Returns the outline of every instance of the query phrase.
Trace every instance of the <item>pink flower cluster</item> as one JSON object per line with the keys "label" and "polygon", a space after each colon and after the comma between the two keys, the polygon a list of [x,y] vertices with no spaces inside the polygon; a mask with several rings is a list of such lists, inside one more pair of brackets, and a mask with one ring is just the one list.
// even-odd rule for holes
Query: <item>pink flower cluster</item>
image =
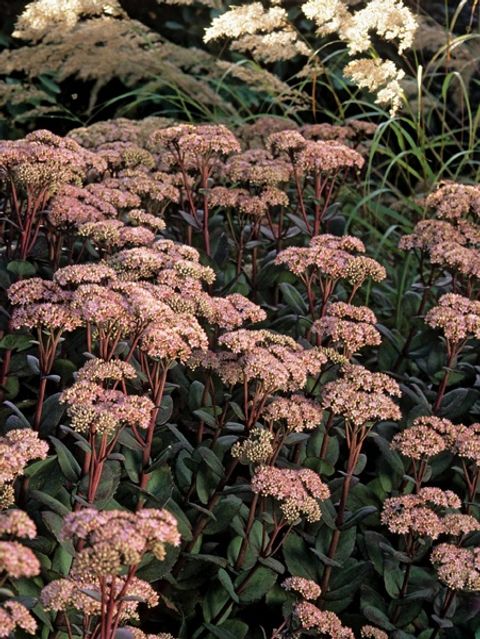
{"label": "pink flower cluster", "polygon": [[218,359],[217,370],[226,384],[236,384],[256,380],[261,384],[265,392],[269,394],[277,390],[290,391],[295,391],[304,387],[307,381],[308,375],[316,375],[328,359],[320,348],[304,349],[296,342],[292,338],[266,330],[251,330],[242,329],[224,334],[218,342],[229,349],[233,355],[228,354]]}
{"label": "pink flower cluster", "polygon": [[382,515],[382,523],[387,526],[390,531],[396,534],[414,534],[420,537],[438,538],[442,534],[447,534],[451,531],[447,525],[457,523],[452,528],[452,535],[457,531],[459,526],[468,526],[472,523],[467,516],[467,520],[458,520],[458,514],[455,520],[447,519],[445,515],[451,510],[461,508],[461,502],[460,498],[450,490],[444,491],[434,487],[424,487],[419,490],[417,494],[412,494],[389,498],[384,503]]}
{"label": "pink flower cluster", "polygon": [[295,616],[298,620],[301,629],[305,631],[314,631],[330,639],[355,639],[353,632],[350,628],[343,626],[340,620],[335,613],[325,610],[321,610],[313,604],[305,601],[300,603],[295,606],[294,611]]}
{"label": "pink flower cluster", "polygon": [[[5,594],[12,593],[6,583],[10,579],[31,578],[37,576],[40,572],[40,563],[32,550],[16,540],[18,538],[25,538],[32,539],[36,537],[37,531],[34,523],[27,514],[19,510],[13,509],[0,512],[0,537],[9,539],[0,541],[0,580],[6,587]],[[17,601],[6,599],[0,605],[0,637],[7,637],[12,636],[16,629],[20,629],[31,635],[35,634],[37,627],[36,621],[25,605]]]}
{"label": "pink flower cluster", "polygon": [[320,521],[321,513],[319,503],[329,498],[330,492],[328,488],[317,473],[309,469],[296,470],[266,466],[261,466],[255,472],[252,478],[252,491],[266,497],[271,497],[280,502],[280,507],[286,521],[291,524],[303,516],[310,522]]}
{"label": "pink flower cluster", "polygon": [[116,510],[98,511],[92,508],[86,508],[81,511],[68,514],[65,518],[61,534],[63,539],[82,540],[82,549],[77,553],[71,573],[75,579],[89,582],[95,579],[119,574],[125,566],[137,566],[145,554],[150,552],[160,560],[164,559],[167,545],[178,546],[180,539],[175,518],[167,510],[144,509],[134,513]]}
{"label": "pink flower cluster", "polygon": [[476,547],[459,547],[453,544],[443,543],[435,547],[431,556],[431,560],[435,567],[439,578],[446,586],[452,590],[459,591],[469,591],[476,592],[480,591],[480,548]]}
{"label": "pink flower cluster", "polygon": [[299,394],[294,394],[290,397],[275,397],[270,401],[262,412],[262,416],[265,421],[273,423],[278,422],[284,423],[287,432],[301,432],[314,429],[321,423],[323,416],[323,408],[317,403]]}
{"label": "pink flower cluster", "polygon": [[343,416],[345,420],[356,426],[361,426],[384,420],[398,420],[401,416],[399,408],[392,398],[400,396],[401,392],[397,383],[388,375],[381,373],[372,373],[360,365],[344,365],[341,371],[342,375],[339,379],[328,383],[324,386],[322,404],[324,408],[330,410],[333,414]]}
{"label": "pink flower cluster", "polygon": [[366,250],[364,244],[358,239],[352,236],[345,236],[339,237],[326,234],[312,238],[309,247],[289,247],[280,252],[276,259],[276,264],[286,264],[290,271],[305,281],[308,277],[312,277],[311,271],[317,271],[320,275],[336,280],[347,277],[348,268],[351,262],[356,258],[355,253],[362,253]]}
{"label": "pink flower cluster", "polygon": [[37,623],[29,611],[22,603],[12,600],[8,600],[0,604],[0,637],[5,638],[12,636],[16,629],[20,629],[31,635],[35,635],[37,628]]}
{"label": "pink flower cluster", "polygon": [[392,448],[397,450],[405,456],[415,460],[427,459],[454,447],[456,441],[458,430],[449,420],[433,416],[416,418],[410,426],[401,432],[396,434],[392,441]]}
{"label": "pink flower cluster", "polygon": [[102,588],[108,590],[114,602],[112,614],[118,617],[121,622],[133,619],[138,619],[138,608],[141,602],[152,608],[158,604],[158,595],[150,584],[133,576],[128,579],[124,576],[108,576],[101,581],[97,579],[90,582],[80,579],[69,578],[53,580],[42,589],[40,600],[46,611],[67,611],[72,609],[80,611],[89,616],[100,616],[102,612],[102,600],[101,596]]}
{"label": "pink flower cluster", "polygon": [[29,462],[35,459],[44,459],[48,452],[48,445],[45,441],[40,440],[37,433],[28,429],[15,429],[7,432],[5,436],[0,437],[0,507],[5,508],[13,503],[13,491],[12,482],[20,475],[22,475],[25,467]]}
{"label": "pink flower cluster", "polygon": [[428,256],[432,265],[444,269],[453,275],[457,281],[454,291],[459,292],[464,286],[467,293],[474,279],[480,277],[480,252],[478,248],[480,241],[480,229],[476,223],[480,206],[480,190],[478,185],[470,185],[451,182],[442,182],[438,188],[425,199],[425,204],[428,209],[435,209],[436,219],[419,221],[412,234],[403,237],[400,243],[400,247],[407,250],[415,249]]}
{"label": "pink flower cluster", "polygon": [[119,390],[105,389],[101,383],[110,380],[118,381],[135,377],[135,372],[132,366],[124,362],[118,361],[105,362],[101,360],[90,360],[80,372],[78,379],[73,385],[63,392],[60,401],[69,405],[68,412],[71,418],[71,427],[79,432],[111,436],[124,426],[132,426],[136,428],[146,429],[149,425],[154,404],[148,397],[135,395],[128,395]]}
{"label": "pink flower cluster", "polygon": [[368,307],[351,305],[343,302],[336,302],[327,306],[325,314],[321,319],[315,321],[312,328],[322,340],[329,338],[336,346],[341,348],[341,352],[348,358],[366,346],[378,346],[381,342],[381,335],[374,325],[377,321],[372,311]]}
{"label": "pink flower cluster", "polygon": [[361,628],[360,635],[363,639],[388,639],[388,634],[380,629],[370,625],[366,625]]}
{"label": "pink flower cluster", "polygon": [[321,594],[321,587],[312,580],[302,577],[294,576],[288,578],[283,581],[282,586],[285,590],[297,593],[304,599],[308,601],[312,600],[313,601],[319,598]]}
{"label": "pink flower cluster", "polygon": [[480,338],[480,302],[471,300],[458,294],[448,293],[441,297],[437,305],[430,310],[425,317],[425,321],[433,328],[440,329],[443,333],[447,341],[453,344],[459,344],[471,337]]}

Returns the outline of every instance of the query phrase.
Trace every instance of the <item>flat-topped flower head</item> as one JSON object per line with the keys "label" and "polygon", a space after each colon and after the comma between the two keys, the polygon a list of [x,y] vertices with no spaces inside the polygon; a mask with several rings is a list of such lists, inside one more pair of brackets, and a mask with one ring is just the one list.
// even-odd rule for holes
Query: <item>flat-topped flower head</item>
{"label": "flat-topped flower head", "polygon": [[196,127],[179,138],[178,143],[181,150],[186,151],[192,154],[205,155],[213,154],[228,155],[232,153],[241,151],[240,144],[235,136],[228,128],[223,125],[210,124],[196,125]]}
{"label": "flat-topped flower head", "polygon": [[440,329],[443,333],[447,341],[456,344],[460,343],[471,337],[480,338],[480,301],[473,301],[466,297],[452,293],[447,293],[440,298],[437,306],[433,307],[425,316],[425,322],[433,328]]}
{"label": "flat-topped flower head", "polygon": [[12,636],[15,631],[19,629],[31,635],[35,635],[37,630],[37,622],[26,607],[20,602],[12,600],[5,600],[0,606],[0,637],[7,637]]}
{"label": "flat-topped flower head", "polygon": [[471,515],[460,513],[449,513],[442,519],[445,527],[445,534],[452,536],[458,536],[467,535],[471,533],[480,531],[480,523],[476,518]]}
{"label": "flat-topped flower head", "polygon": [[187,259],[181,259],[174,262],[173,269],[183,277],[203,281],[207,284],[212,284],[215,280],[215,273],[212,268]]}
{"label": "flat-topped flower head", "polygon": [[419,490],[417,494],[412,494],[389,498],[385,501],[381,519],[391,532],[397,534],[414,534],[420,537],[438,538],[442,534],[448,532],[445,522],[445,515],[448,514],[448,510],[460,508],[461,502],[457,495],[450,491],[443,491],[439,488],[425,487]]}
{"label": "flat-topped flower head", "polygon": [[207,335],[194,316],[188,313],[179,314],[167,307],[148,327],[143,333],[139,345],[141,351],[154,360],[161,360],[167,365],[175,361],[186,362],[195,350],[208,350],[208,340]]}
{"label": "flat-topped flower head", "polygon": [[[51,581],[41,592],[40,599],[45,610],[57,612],[63,611],[76,610],[88,615],[100,616],[102,612],[102,587],[99,580],[86,581],[82,579],[69,578]],[[159,600],[158,595],[149,583],[136,577],[131,577],[126,584],[126,576],[120,575],[113,579],[110,575],[103,579],[103,589],[107,591],[114,602],[113,614],[118,616],[119,620],[123,622],[133,619],[138,619],[138,608],[141,603],[146,604],[149,608],[157,605]]]}
{"label": "flat-topped flower head", "polygon": [[276,186],[282,183],[287,183],[290,179],[292,170],[290,164],[285,159],[279,158],[273,158],[271,154],[264,149],[251,149],[239,154],[237,154],[228,159],[221,171],[223,174],[236,183],[248,183],[255,186]]}
{"label": "flat-topped flower head", "polygon": [[447,419],[431,416],[417,418],[413,421],[412,425],[401,432],[396,434],[392,440],[392,448],[398,451],[405,456],[417,460],[428,459],[446,450],[451,449],[456,440],[458,429]]}
{"label": "flat-topped flower head", "polygon": [[222,186],[215,186],[210,189],[207,195],[208,203],[211,207],[232,208],[237,208],[241,199],[250,197],[250,193],[247,189],[239,188],[230,188]]}
{"label": "flat-topped flower head", "polygon": [[92,358],[86,362],[78,372],[77,377],[78,382],[83,381],[87,382],[100,383],[108,381],[120,381],[130,379],[135,379],[137,375],[135,369],[130,363],[117,359],[106,361],[99,358]]}
{"label": "flat-topped flower head", "polygon": [[160,560],[164,559],[167,545],[179,546],[180,539],[175,518],[167,510],[144,509],[134,513],[116,510],[106,511],[97,511],[91,507],[78,512],[70,513],[65,517],[61,535],[63,539],[83,540],[83,548],[77,553],[71,573],[74,579],[91,581],[101,577],[119,575],[125,566],[136,566],[146,553],[151,553]]}
{"label": "flat-topped flower head", "polygon": [[[51,200],[46,216],[50,225],[58,232],[78,228],[81,224],[115,218],[117,214],[117,209],[111,202],[111,194],[99,189],[100,183],[82,187],[71,185],[63,185]],[[93,191],[94,186],[98,187]],[[103,198],[108,196],[108,200]],[[137,201],[137,206],[141,203]]]}
{"label": "flat-topped flower head", "polygon": [[198,250],[191,246],[174,242],[168,239],[159,239],[154,243],[154,248],[156,252],[163,255],[167,261],[166,264],[167,268],[171,268],[176,261],[181,260],[186,260],[197,263],[200,261],[200,254]]}
{"label": "flat-topped flower head", "polygon": [[252,121],[242,124],[237,130],[237,134],[247,147],[254,149],[259,149],[263,151],[266,139],[273,133],[284,130],[292,130],[299,127],[295,122],[287,118],[264,115],[259,117]]}
{"label": "flat-topped flower head", "polygon": [[430,508],[425,506],[422,500],[413,495],[406,495],[406,496],[390,498],[385,501],[382,516],[382,523],[387,526],[390,532],[405,535],[411,533],[423,537],[437,538],[444,532],[444,528],[441,518],[435,511]]}
{"label": "flat-topped flower head", "polygon": [[155,232],[157,232],[165,229],[166,227],[165,221],[162,218],[147,212],[141,209],[133,209],[128,212],[127,216],[130,223],[146,227]]}
{"label": "flat-topped flower head", "polygon": [[118,209],[127,210],[133,208],[144,207],[148,208],[153,207],[161,209],[170,203],[180,201],[180,192],[170,179],[165,179],[164,172],[147,172],[141,168],[128,168],[119,172],[116,178],[106,178],[100,185],[111,193],[111,200]]}
{"label": "flat-topped flower head", "polygon": [[[196,299],[201,290],[201,285],[196,288],[186,286],[184,281],[177,278],[173,283],[172,287],[157,285],[149,282],[121,281],[112,285],[111,289],[122,296],[125,310],[139,336],[150,322],[157,321],[169,313],[171,308],[178,313],[192,312],[192,314],[197,310]],[[184,301],[184,308],[182,304],[182,296],[189,294],[189,299]],[[175,285],[182,285],[179,293],[175,289]]]}
{"label": "flat-topped flower head", "polygon": [[240,329],[227,333],[219,338],[219,343],[227,348],[239,357],[234,358],[230,355],[219,360],[218,371],[225,383],[233,384],[256,380],[261,384],[266,392],[272,392],[276,390],[293,391],[299,390],[305,386],[309,375],[316,375],[327,361],[327,358],[321,349],[313,348],[309,350],[302,347],[290,337],[266,330],[254,330]]}
{"label": "flat-topped flower head", "polygon": [[469,248],[464,245],[465,241],[461,243],[450,239],[443,242],[438,242],[430,249],[430,260],[432,264],[440,265],[447,270],[456,272],[467,277],[480,277],[480,251],[474,248]]}
{"label": "flat-topped flower head", "polygon": [[109,253],[122,248],[138,246],[151,246],[155,240],[155,234],[149,229],[145,227],[129,227],[119,220],[106,220],[102,221],[89,222],[80,226],[78,232],[81,237],[88,238],[95,247],[104,253]]}
{"label": "flat-topped flower head", "polygon": [[441,220],[429,219],[422,220],[416,224],[413,233],[404,236],[400,239],[399,248],[406,250],[411,250],[416,249],[422,251],[429,251],[434,250],[437,245],[446,242],[454,242],[461,244],[465,244],[465,238],[458,228],[454,226],[449,222]]}
{"label": "flat-topped flower head", "polygon": [[444,219],[454,220],[471,215],[476,219],[480,214],[480,187],[477,185],[470,185],[446,181],[441,183],[437,189],[426,198],[425,203],[428,208],[434,208],[437,217]]}
{"label": "flat-topped flower head", "polygon": [[[129,426],[143,429],[148,428],[154,406],[153,402],[147,396],[127,395],[121,391],[104,389],[103,385],[82,378],[61,394],[60,402],[69,404],[68,413],[71,418],[71,427],[78,432],[103,435],[110,437],[124,427]],[[121,371],[113,371],[114,375]]]}
{"label": "flat-topped flower head", "polygon": [[365,160],[358,152],[341,142],[320,140],[321,141],[308,141],[305,145],[296,155],[295,160],[301,170],[306,173],[314,173],[337,174],[342,170],[355,169],[359,170],[363,167]]}
{"label": "flat-topped flower head", "polygon": [[279,422],[285,424],[287,432],[301,432],[314,429],[321,423],[324,413],[323,409],[318,403],[299,394],[295,394],[288,398],[284,397],[274,397],[262,412],[262,418],[268,423],[275,423]]}
{"label": "flat-topped flower head", "polygon": [[335,280],[347,277],[356,279],[361,270],[369,267],[358,263],[356,270],[349,269],[350,262],[355,258],[355,253],[364,253],[365,247],[360,240],[352,236],[339,237],[328,234],[323,234],[312,239],[308,247],[289,247],[280,252],[275,259],[275,264],[286,264],[290,271],[304,280],[312,271],[318,271],[319,275],[328,277]]}
{"label": "flat-topped flower head", "polygon": [[0,437],[0,484],[12,482],[16,477],[22,474],[25,467],[29,462],[35,459],[43,459],[47,456],[48,450],[48,444],[39,439],[37,432],[29,429],[15,429],[9,431],[2,437]]}
{"label": "flat-topped flower head", "polygon": [[37,576],[40,572],[40,563],[31,549],[16,541],[0,541],[0,574],[5,574],[16,579],[24,577],[32,577]]}
{"label": "flat-topped flower head", "polygon": [[171,164],[189,170],[199,170],[202,165],[207,167],[209,172],[219,157],[241,152],[241,146],[235,135],[224,125],[208,124],[202,125],[180,125],[164,128],[154,133],[152,140],[155,145],[163,145],[171,152]]}
{"label": "flat-topped flower head", "polygon": [[373,325],[377,322],[377,318],[372,310],[365,306],[356,306],[343,302],[335,302],[327,306],[327,314],[332,317],[336,317],[356,322],[360,322]]}
{"label": "flat-topped flower head", "polygon": [[269,431],[260,427],[254,427],[251,431],[248,438],[242,441],[238,441],[231,447],[231,456],[239,460],[243,463],[264,464],[272,457],[274,451],[272,443],[275,436]]}
{"label": "flat-topped flower head", "polygon": [[369,625],[364,625],[360,631],[360,635],[362,639],[388,639],[388,634],[382,630],[376,627]]}
{"label": "flat-topped flower head", "polygon": [[[107,144],[114,142],[130,142],[141,146],[145,146],[154,131],[172,124],[172,120],[166,118],[154,116],[150,116],[141,120],[134,120],[122,117],[92,123],[87,126],[75,128],[68,132],[68,136],[74,139],[85,148],[91,148],[95,149]],[[93,0],[95,3],[99,0]]]}
{"label": "flat-topped flower head", "polygon": [[371,122],[353,119],[348,121],[343,125],[336,125],[328,123],[305,124],[300,129],[301,133],[309,140],[330,140],[336,142],[340,142],[357,148],[357,150],[362,149],[362,143],[364,139],[373,136],[378,128],[376,124]]}
{"label": "flat-topped flower head", "polygon": [[32,539],[36,537],[37,532],[35,524],[25,512],[17,509],[11,509],[4,511],[0,511],[0,537],[9,536],[7,537],[24,538]]}
{"label": "flat-topped flower head", "polygon": [[387,420],[397,420],[401,418],[401,414],[399,408],[392,398],[401,396],[400,387],[392,378],[383,373],[372,373],[362,366],[348,364],[342,367],[340,378],[325,385],[322,400],[323,407],[330,410],[336,415],[341,415],[348,421],[357,426],[362,426],[369,423]]}
{"label": "flat-topped flower head", "polygon": [[66,289],[75,288],[82,284],[95,284],[104,285],[116,279],[116,273],[114,269],[102,263],[98,264],[87,264],[71,265],[58,269],[54,274],[53,281],[61,287]]}
{"label": "flat-topped flower head", "polygon": [[122,279],[135,280],[153,280],[159,282],[164,274],[173,271],[177,274],[178,279],[195,279],[211,284],[215,278],[214,271],[209,267],[200,264],[198,252],[191,247],[177,244],[169,240],[158,240],[150,247],[142,247],[122,250],[115,254],[108,260],[110,265],[114,268]]}
{"label": "flat-topped flower head", "polygon": [[459,509],[461,506],[461,500],[457,495],[450,490],[443,490],[437,487],[426,486],[420,489],[417,494],[418,498],[427,505],[434,506],[446,509]]}
{"label": "flat-topped flower head", "polygon": [[456,221],[456,230],[460,233],[462,238],[458,243],[464,243],[473,245],[477,247],[477,249],[480,244],[480,226],[475,223],[465,219],[460,219]]}
{"label": "flat-topped flower head", "polygon": [[136,280],[147,280],[156,277],[166,266],[166,261],[164,256],[151,248],[143,247],[137,248],[125,249],[113,255],[108,261],[111,266],[123,279]]}
{"label": "flat-topped flower head", "polygon": [[463,458],[473,462],[478,466],[480,466],[480,423],[476,423],[466,426],[459,427],[454,447],[455,452],[458,452],[458,455]]}
{"label": "flat-topped flower head", "polygon": [[[132,180],[124,176],[122,171],[122,177],[113,178],[109,177],[105,178],[100,182],[89,185],[86,188],[95,199],[106,202],[115,209],[117,216],[119,211],[121,211],[141,206],[142,200],[137,190],[141,192],[147,190],[150,185],[151,179],[148,175],[141,171],[130,171],[139,177],[139,183],[135,189]],[[146,180],[147,186],[144,185]]]}
{"label": "flat-topped flower head", "polygon": [[43,302],[58,303],[66,299],[66,295],[56,283],[48,280],[44,280],[37,277],[27,279],[19,280],[11,285],[7,290],[7,294],[10,301],[13,306],[23,306]]}
{"label": "flat-topped flower head", "polygon": [[315,321],[312,328],[319,335],[320,339],[330,338],[334,344],[340,346],[345,356],[349,357],[365,346],[375,346],[381,344],[381,335],[374,325],[377,320],[372,311],[366,307],[358,307],[342,302],[336,302],[327,307],[325,315],[319,320]]}
{"label": "flat-topped flower head", "polygon": [[319,475],[312,470],[308,469],[295,470],[268,466],[261,466],[256,471],[252,479],[252,490],[264,497],[271,497],[280,502],[280,508],[286,521],[292,523],[304,516],[308,522],[315,522],[321,520],[320,502],[329,498],[330,492],[327,485],[323,483]]}
{"label": "flat-topped flower head", "polygon": [[294,129],[287,129],[272,133],[267,140],[267,144],[271,151],[275,154],[288,153],[290,157],[294,157],[294,153],[305,147],[307,143],[307,141],[299,131]]}
{"label": "flat-topped flower head", "polygon": [[126,301],[122,295],[114,290],[110,287],[93,284],[86,284],[78,287],[74,293],[72,299],[72,305],[81,317],[83,321],[95,326],[103,333],[112,333],[125,336],[129,334],[134,328],[134,322],[128,313],[128,306]]}
{"label": "flat-topped flower head", "polygon": [[340,620],[335,613],[325,610],[321,610],[313,604],[305,601],[298,604],[294,607],[294,614],[300,626],[301,630],[308,631],[314,631],[329,639],[355,639],[354,635],[351,629],[342,625]]}
{"label": "flat-topped flower head", "polygon": [[195,126],[191,124],[180,124],[171,126],[163,127],[152,133],[151,140],[151,145],[163,148],[177,144],[179,139],[185,135],[191,133],[195,130]]}
{"label": "flat-topped flower head", "polygon": [[73,305],[58,303],[60,304],[44,302],[46,303],[35,303],[15,308],[12,314],[11,325],[14,330],[22,328],[37,329],[47,332],[59,332],[61,333],[73,331],[82,325],[82,319],[80,315]]}
{"label": "flat-topped flower head", "polygon": [[236,204],[237,212],[245,215],[260,218],[266,215],[269,210],[278,206],[289,206],[289,198],[287,193],[279,188],[272,186],[266,186],[262,191],[257,194],[239,194]]}
{"label": "flat-topped flower head", "polygon": [[480,591],[480,547],[459,547],[453,544],[443,543],[434,548],[431,556],[431,560],[437,572],[438,577],[442,583],[452,590],[457,591],[476,592]]}
{"label": "flat-topped flower head", "polygon": [[312,580],[303,577],[293,576],[284,580],[281,585],[286,591],[292,591],[300,596],[307,601],[311,600],[313,601],[319,598],[321,594],[321,589],[319,585]]}
{"label": "flat-topped flower head", "polygon": [[6,174],[15,182],[17,186],[33,193],[43,193],[51,195],[63,184],[79,182],[92,169],[99,173],[103,173],[106,168],[106,163],[94,153],[83,148],[72,139],[59,137],[46,130],[38,130],[28,134],[23,140],[5,141],[0,142],[0,174]]}
{"label": "flat-topped flower head", "polygon": [[145,169],[153,169],[156,165],[155,157],[148,150],[137,145],[131,142],[123,141],[117,141],[106,143],[97,149],[97,154],[107,162],[110,172],[117,171],[126,168],[134,168],[141,167]]}
{"label": "flat-topped flower head", "polygon": [[261,307],[249,300],[243,295],[236,293],[228,295],[225,297],[213,297],[206,294],[201,295],[198,301],[200,314],[204,316],[210,324],[215,324],[221,328],[231,330],[240,327],[249,322],[254,323],[260,322],[266,320],[266,313]]}
{"label": "flat-topped flower head", "polygon": [[358,287],[362,285],[364,281],[370,278],[375,282],[379,282],[385,279],[387,275],[386,270],[381,264],[372,258],[364,256],[355,256],[346,265],[343,277],[351,283],[354,287]]}
{"label": "flat-topped flower head", "polygon": [[263,329],[257,330],[241,329],[229,332],[220,338],[220,343],[228,347],[234,353],[240,354],[251,351],[258,347],[274,347],[278,346],[289,349],[296,352],[301,350],[301,346],[291,337]]}

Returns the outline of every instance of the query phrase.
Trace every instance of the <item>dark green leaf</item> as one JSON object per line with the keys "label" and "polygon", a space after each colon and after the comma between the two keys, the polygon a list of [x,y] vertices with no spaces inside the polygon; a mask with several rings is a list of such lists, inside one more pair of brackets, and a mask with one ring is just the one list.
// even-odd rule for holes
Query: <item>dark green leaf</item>
{"label": "dark green leaf", "polygon": [[8,271],[20,277],[27,277],[31,276],[35,274],[37,270],[34,264],[27,261],[19,260],[15,260],[9,262],[6,267]]}
{"label": "dark green leaf", "polygon": [[279,283],[279,287],[285,300],[290,307],[300,315],[304,315],[308,312],[308,308],[300,293],[290,284],[286,282]]}
{"label": "dark green leaf", "polygon": [[365,506],[352,513],[345,518],[345,522],[341,528],[341,530],[346,530],[351,527],[359,523],[372,514],[377,512],[377,508],[374,506]]}
{"label": "dark green leaf", "polygon": [[218,571],[217,575],[220,582],[235,603],[239,603],[239,598],[236,592],[232,581],[228,573],[222,568]]}
{"label": "dark green leaf", "polygon": [[50,495],[44,492],[38,490],[34,490],[30,493],[32,498],[44,505],[48,507],[56,513],[62,516],[66,516],[70,511],[66,506],[56,499]]}
{"label": "dark green leaf", "polygon": [[245,574],[240,574],[238,578],[235,581],[235,586],[236,590],[239,594],[240,601],[243,603],[251,603],[260,600],[273,586],[277,579],[277,573],[271,569],[261,566],[254,573],[243,588],[241,586],[245,578]]}

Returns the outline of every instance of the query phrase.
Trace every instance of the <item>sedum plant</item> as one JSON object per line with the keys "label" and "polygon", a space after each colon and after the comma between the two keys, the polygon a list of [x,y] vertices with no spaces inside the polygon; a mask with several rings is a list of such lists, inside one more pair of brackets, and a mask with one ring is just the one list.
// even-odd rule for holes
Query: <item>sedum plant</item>
{"label": "sedum plant", "polygon": [[417,303],[400,328],[394,323],[395,264],[347,213],[355,207],[359,180],[377,127],[354,120],[344,126],[304,125],[268,117],[235,130],[218,124],[184,125],[156,117],[143,121],[111,120],[76,129],[64,138],[42,130],[0,145],[3,220],[1,378],[0,517],[2,582],[0,608],[4,636],[68,639],[165,639],[298,638],[449,639],[477,632],[479,508],[478,341],[477,187],[460,183],[441,183],[421,203],[425,216],[399,244],[416,268],[407,296]]}

